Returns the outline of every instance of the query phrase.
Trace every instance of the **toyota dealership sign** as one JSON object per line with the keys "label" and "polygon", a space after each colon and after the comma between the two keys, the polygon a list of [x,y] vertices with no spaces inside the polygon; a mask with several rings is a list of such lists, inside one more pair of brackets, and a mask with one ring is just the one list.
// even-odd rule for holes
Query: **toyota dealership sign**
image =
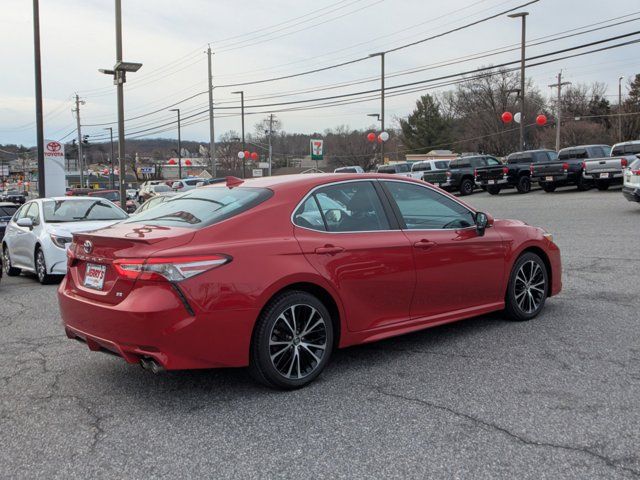
{"label": "toyota dealership sign", "polygon": [[44,158],[45,162],[45,193],[47,197],[60,196],[65,195],[66,178],[65,177],[65,159],[64,146],[61,142],[50,140],[45,140]]}

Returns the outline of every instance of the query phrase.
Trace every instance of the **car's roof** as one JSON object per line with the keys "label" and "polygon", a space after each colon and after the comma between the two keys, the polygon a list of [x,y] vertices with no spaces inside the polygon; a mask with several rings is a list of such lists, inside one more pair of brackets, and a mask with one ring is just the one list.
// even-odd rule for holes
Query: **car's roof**
{"label": "car's roof", "polygon": [[2,207],[7,206],[12,206],[16,207],[20,206],[12,202],[0,202],[0,206]]}
{"label": "car's roof", "polygon": [[630,141],[621,142],[614,144],[614,147],[619,146],[628,145],[632,145],[640,143],[640,140],[634,140]]}
{"label": "car's roof", "polygon": [[560,150],[565,150],[581,148],[600,147],[609,147],[609,145],[603,144],[589,144],[587,145],[581,145],[566,147],[565,147]]}
{"label": "car's roof", "polygon": [[555,152],[555,150],[549,149],[530,149],[532,150],[519,151],[513,152],[510,154],[509,155],[519,154],[535,152]]}
{"label": "car's roof", "polygon": [[102,200],[102,198],[98,198],[87,196],[75,195],[77,196],[65,196],[47,197],[39,198],[32,200],[41,202],[46,200],[61,201],[71,201],[90,200],[95,201]]}

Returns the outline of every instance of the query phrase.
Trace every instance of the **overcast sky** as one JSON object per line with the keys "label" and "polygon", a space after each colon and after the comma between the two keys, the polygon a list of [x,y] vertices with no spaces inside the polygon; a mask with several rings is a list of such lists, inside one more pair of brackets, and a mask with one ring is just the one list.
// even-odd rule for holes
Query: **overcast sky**
{"label": "overcast sky", "polygon": [[[124,59],[145,64],[138,73],[130,74],[125,89],[125,117],[145,116],[127,121],[126,134],[176,138],[175,126],[156,127],[173,121],[176,114],[165,110],[172,104],[207,89],[206,45],[210,42],[214,52],[214,86],[278,77],[346,61],[415,41],[523,4],[528,0],[291,0],[287,1],[229,0],[123,0]],[[81,109],[83,132],[101,140],[109,123],[116,120],[116,93],[110,77],[98,73],[99,68],[112,68],[115,59],[114,2],[105,0],[40,0],[41,38],[46,139],[74,138],[73,94],[78,93],[85,102]],[[246,116],[247,130],[273,110],[287,131],[311,133],[344,124],[356,129],[374,125],[366,114],[379,112],[379,100],[374,98],[362,103],[307,110],[277,112],[295,106],[259,107],[253,106],[364,91],[379,87],[380,60],[376,57],[348,66],[286,80],[235,87],[215,88],[215,96],[221,107],[238,107],[238,96],[230,93],[244,88],[248,113],[265,112]],[[438,64],[508,46],[517,46],[520,38],[520,21],[503,16],[434,40],[386,55],[387,87],[432,78],[520,58],[518,50],[444,66]],[[0,143],[35,144],[32,1],[3,0],[0,33],[3,71],[0,80]],[[542,0],[528,7],[527,38],[531,41],[619,17],[625,18],[588,27],[613,26],[601,30],[530,47],[527,55],[535,55],[640,30],[640,3],[636,0]],[[617,102],[617,80],[622,75],[628,78],[640,72],[640,43],[629,46],[530,68],[527,73],[547,96],[554,92],[546,86],[554,82],[557,72],[563,68],[563,81],[607,83],[609,99]],[[184,116],[182,138],[208,142],[207,115],[188,117],[207,109],[207,95],[200,95],[179,105]],[[387,125],[410,112],[421,91],[387,98]],[[216,135],[241,128],[237,109],[226,109],[216,120]],[[430,69],[393,77],[396,72],[432,65]],[[360,81],[370,81],[345,87],[339,84]]]}

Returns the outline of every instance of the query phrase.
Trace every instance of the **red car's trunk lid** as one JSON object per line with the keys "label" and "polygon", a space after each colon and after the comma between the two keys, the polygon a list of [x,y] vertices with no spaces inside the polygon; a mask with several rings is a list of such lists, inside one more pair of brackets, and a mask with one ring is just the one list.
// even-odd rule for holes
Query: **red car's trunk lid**
{"label": "red car's trunk lid", "polygon": [[[135,280],[124,278],[118,274],[113,265],[114,260],[123,259],[144,259],[159,251],[180,246],[189,242],[195,233],[193,229],[183,228],[150,226],[139,224],[123,223],[88,233],[74,234],[73,253],[75,258],[69,270],[70,281],[66,285],[74,294],[94,300],[115,305],[125,299],[135,284]],[[94,277],[102,277],[102,281],[94,279],[93,283],[87,277],[87,273]]]}

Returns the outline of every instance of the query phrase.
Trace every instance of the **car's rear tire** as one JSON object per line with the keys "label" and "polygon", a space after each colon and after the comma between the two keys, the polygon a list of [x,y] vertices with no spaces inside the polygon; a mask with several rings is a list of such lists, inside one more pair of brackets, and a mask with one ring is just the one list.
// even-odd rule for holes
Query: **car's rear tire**
{"label": "car's rear tire", "polygon": [[34,264],[37,277],[39,282],[43,285],[47,285],[53,283],[56,277],[52,275],[47,274],[47,270],[46,261],[44,254],[41,248],[36,248],[34,259]]}
{"label": "car's rear tire", "polygon": [[21,272],[21,268],[16,268],[11,266],[10,254],[7,246],[4,246],[3,251],[3,267],[5,272],[7,276],[19,276]]}
{"label": "car's rear tire", "polygon": [[288,390],[304,387],[320,375],[328,362],[332,352],[334,337],[333,324],[328,310],[318,298],[306,292],[292,290],[280,294],[270,301],[261,314],[257,321],[252,338],[249,371],[253,378],[269,387]]}
{"label": "car's rear tire", "polygon": [[460,185],[460,194],[463,196],[471,195],[473,192],[475,186],[473,180],[469,178],[464,178],[466,179],[463,179]]}
{"label": "car's rear tire", "polygon": [[523,175],[518,181],[516,188],[518,192],[518,193],[525,194],[530,192],[531,188],[531,181],[529,177],[525,175]]}
{"label": "car's rear tire", "polygon": [[605,191],[609,189],[610,185],[611,185],[609,181],[597,181],[596,184],[596,188],[600,191]]}
{"label": "car's rear tire", "polygon": [[549,277],[545,263],[536,253],[526,252],[518,258],[513,267],[508,285],[505,300],[505,311],[509,319],[515,321],[527,321],[538,315],[543,308],[547,297]]}
{"label": "car's rear tire", "polygon": [[497,195],[500,193],[501,189],[501,187],[499,186],[494,185],[490,186],[487,186],[486,189],[489,194],[493,195]]}
{"label": "car's rear tire", "polygon": [[556,185],[552,183],[544,183],[540,185],[542,186],[542,187],[545,192],[550,193],[554,192],[556,189]]}

